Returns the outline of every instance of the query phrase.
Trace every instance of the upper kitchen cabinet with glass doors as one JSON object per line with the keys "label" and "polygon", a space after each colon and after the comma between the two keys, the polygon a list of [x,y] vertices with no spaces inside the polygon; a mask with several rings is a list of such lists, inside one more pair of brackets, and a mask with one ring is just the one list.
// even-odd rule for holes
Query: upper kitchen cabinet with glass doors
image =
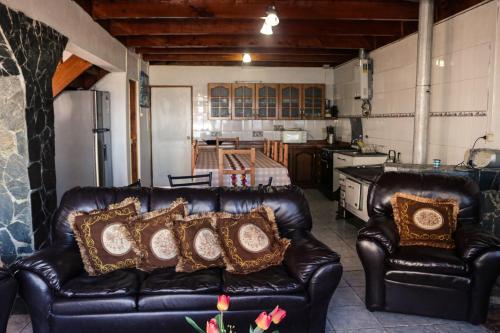
{"label": "upper kitchen cabinet with glass doors", "polygon": [[301,84],[279,84],[280,92],[280,118],[285,120],[290,119],[301,119]]}
{"label": "upper kitchen cabinet with glass doors", "polygon": [[208,83],[208,94],[210,110],[209,113],[209,119],[231,119],[231,84],[221,83]]}
{"label": "upper kitchen cabinet with glass doors", "polygon": [[255,84],[242,84],[236,83],[232,85],[233,107],[233,119],[253,119],[254,115],[255,105]]}
{"label": "upper kitchen cabinet with glass doors", "polygon": [[302,87],[302,114],[304,119],[321,119],[324,117],[325,105],[325,86],[321,84],[303,84]]}
{"label": "upper kitchen cabinet with glass doors", "polygon": [[279,90],[279,84],[256,84],[256,102],[257,106],[256,119],[278,119],[278,106],[279,98],[278,100]]}

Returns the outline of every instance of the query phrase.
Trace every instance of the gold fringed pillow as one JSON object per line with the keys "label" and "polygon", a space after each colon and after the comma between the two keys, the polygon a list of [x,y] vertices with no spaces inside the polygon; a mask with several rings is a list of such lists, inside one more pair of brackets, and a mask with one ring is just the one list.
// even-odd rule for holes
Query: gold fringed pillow
{"label": "gold fringed pillow", "polygon": [[224,263],[222,259],[221,249],[218,237],[214,226],[216,221],[215,213],[206,213],[204,214],[194,215],[183,218],[180,216],[176,217],[174,223],[174,229],[179,250],[178,262],[176,268],[176,272],[190,272],[213,267],[223,267]]}
{"label": "gold fringed pillow", "polygon": [[453,249],[455,246],[452,235],[456,229],[459,204],[457,200],[451,199],[431,199],[398,192],[391,199],[395,222],[398,228],[401,246],[425,246],[449,249]]}
{"label": "gold fringed pillow", "polygon": [[118,269],[135,267],[138,259],[138,251],[130,234],[127,228],[128,221],[131,217],[136,216],[140,213],[140,203],[137,198],[129,197],[118,203],[110,205],[105,209],[101,210],[96,210],[89,213],[83,212],[74,212],[69,215],[68,219],[78,244],[84,265],[84,267],[88,274],[92,276],[108,273]]}
{"label": "gold fringed pillow", "polygon": [[131,219],[128,226],[134,240],[141,254],[137,268],[148,272],[157,268],[170,267],[176,266],[178,259],[178,249],[173,229],[172,217],[179,215],[183,217],[188,215],[187,202],[180,198],[175,201],[167,208],[149,212]]}
{"label": "gold fringed pillow", "polygon": [[227,271],[237,274],[246,274],[259,271],[271,266],[278,265],[282,263],[286,250],[290,244],[290,240],[284,238],[280,238],[273,211],[270,207],[262,206],[253,210],[249,213],[236,215],[225,213],[219,213],[216,226],[217,233],[221,241],[221,245],[223,250],[223,258]]}

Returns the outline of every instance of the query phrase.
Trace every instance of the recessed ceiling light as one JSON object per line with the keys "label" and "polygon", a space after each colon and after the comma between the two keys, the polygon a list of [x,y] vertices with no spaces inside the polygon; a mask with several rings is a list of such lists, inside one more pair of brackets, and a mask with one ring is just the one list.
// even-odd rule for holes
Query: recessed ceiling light
{"label": "recessed ceiling light", "polygon": [[260,31],[261,34],[268,35],[272,35],[273,33],[272,26],[268,25],[265,21]]}
{"label": "recessed ceiling light", "polygon": [[244,53],[243,55],[242,62],[245,63],[251,63],[252,59],[251,60],[251,55],[248,53]]}

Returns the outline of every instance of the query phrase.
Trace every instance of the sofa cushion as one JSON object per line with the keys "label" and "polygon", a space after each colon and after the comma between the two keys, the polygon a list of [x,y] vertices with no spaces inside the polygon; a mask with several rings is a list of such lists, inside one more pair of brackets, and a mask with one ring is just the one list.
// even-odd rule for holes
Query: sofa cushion
{"label": "sofa cushion", "polygon": [[52,305],[52,312],[57,315],[75,315],[98,314],[123,313],[134,312],[136,311],[136,296],[123,296],[125,297],[107,298],[103,298],[99,297],[95,298],[71,298],[59,297],[55,299]]}
{"label": "sofa cushion", "polygon": [[59,292],[59,295],[69,298],[104,297],[102,298],[115,297],[132,296],[138,294],[141,276],[139,272],[134,269],[130,269],[126,270],[119,270],[106,274],[98,276],[89,276],[86,272],[70,280],[62,286]]}
{"label": "sofa cushion", "polygon": [[405,271],[414,271],[426,273],[430,273],[450,275],[458,275],[462,276],[468,274],[468,266],[461,258],[456,255],[455,251],[451,250],[427,247],[413,246],[409,246],[407,247],[399,247],[396,252],[387,259],[387,266],[391,269]]}
{"label": "sofa cushion", "polygon": [[174,268],[156,269],[143,281],[140,290],[140,295],[174,294],[194,293],[198,294],[207,293],[216,293],[221,291],[221,270],[218,268],[205,269],[190,273],[176,272]]}
{"label": "sofa cushion", "polygon": [[392,271],[392,270],[385,273],[385,280],[407,284],[411,284],[415,285],[445,288],[466,291],[470,289],[471,279],[467,277],[461,276],[436,274],[406,271]]}
{"label": "sofa cushion", "polygon": [[290,276],[283,265],[278,266],[273,266],[259,272],[252,273],[245,275],[233,274],[226,271],[223,274],[223,292],[232,295],[269,295],[282,294],[299,293],[304,291],[303,285]]}

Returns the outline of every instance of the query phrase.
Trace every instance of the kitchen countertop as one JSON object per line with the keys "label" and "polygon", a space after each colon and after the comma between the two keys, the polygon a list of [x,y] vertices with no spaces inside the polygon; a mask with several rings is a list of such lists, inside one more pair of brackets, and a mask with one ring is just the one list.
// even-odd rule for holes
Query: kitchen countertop
{"label": "kitchen countertop", "polygon": [[338,168],[339,171],[348,175],[352,177],[366,181],[371,183],[375,183],[384,172],[384,168],[383,165],[369,165],[367,166],[360,166],[352,167]]}
{"label": "kitchen countertop", "polygon": [[387,156],[387,154],[383,153],[376,152],[372,153],[364,153],[357,151],[346,151],[344,152],[340,152],[340,154],[341,154],[354,157],[364,156],[365,157],[383,156]]}

